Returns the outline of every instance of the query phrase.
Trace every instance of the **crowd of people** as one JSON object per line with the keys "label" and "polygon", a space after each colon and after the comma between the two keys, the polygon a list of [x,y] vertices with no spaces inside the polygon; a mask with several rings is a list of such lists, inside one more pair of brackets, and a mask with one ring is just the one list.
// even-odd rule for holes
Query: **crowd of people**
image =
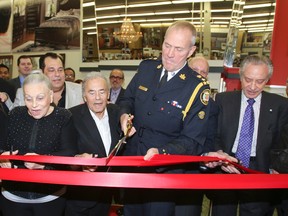
{"label": "crowd of people", "polygon": [[[83,80],[76,82],[74,69],[65,67],[62,57],[58,54],[49,52],[39,58],[39,70],[32,70],[32,59],[28,56],[20,56],[17,63],[20,76],[9,80],[9,68],[0,64],[0,117],[1,121],[0,147],[2,155],[47,155],[91,158],[95,157],[103,158],[108,156],[122,137],[127,136],[127,142],[117,154],[127,156],[143,156],[143,160],[148,160],[157,154],[170,155],[186,155],[219,157],[219,161],[155,167],[121,167],[116,171],[132,173],[148,173],[199,174],[203,173],[242,174],[241,170],[226,161],[239,163],[248,168],[266,173],[275,174],[287,172],[287,160],[281,160],[276,155],[287,153],[288,107],[287,98],[263,91],[273,72],[273,64],[267,57],[257,56],[248,56],[241,63],[239,75],[242,89],[238,91],[218,93],[214,101],[210,96],[210,89],[208,80],[209,66],[208,61],[203,57],[191,57],[195,51],[196,29],[190,22],[177,21],[167,29],[162,46],[162,58],[142,60],[137,71],[125,90],[123,86],[125,79],[122,69],[112,69],[108,80],[99,72],[90,72]],[[83,216],[108,215],[112,202],[123,204],[123,215],[128,216],[142,215],[147,216],[201,216],[204,193],[211,201],[211,215],[216,216],[225,214],[247,216],[272,216],[276,207],[279,216],[288,215],[288,199],[287,190],[219,190],[215,191],[187,190],[147,189],[126,188],[119,190],[108,188],[58,185],[21,182],[6,180],[2,182],[2,193],[0,201],[0,209],[3,216],[28,215]],[[64,166],[25,162],[1,160],[0,167],[5,168],[72,170],[82,172],[107,172],[108,167],[85,166]],[[127,127],[132,121],[132,127],[127,133]]]}

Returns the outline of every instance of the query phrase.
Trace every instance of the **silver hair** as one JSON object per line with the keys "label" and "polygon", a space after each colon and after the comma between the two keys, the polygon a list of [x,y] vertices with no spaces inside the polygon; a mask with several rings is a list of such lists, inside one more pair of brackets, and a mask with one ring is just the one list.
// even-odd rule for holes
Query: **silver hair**
{"label": "silver hair", "polygon": [[270,79],[273,74],[273,64],[271,60],[267,57],[265,56],[249,55],[251,56],[247,56],[241,63],[239,71],[240,77],[242,77],[244,73],[247,66],[251,64],[254,65],[261,65],[263,64],[267,66],[268,68],[268,79]]}
{"label": "silver hair", "polygon": [[48,77],[42,73],[39,73],[39,70],[37,73],[33,73],[28,76],[24,79],[23,86],[23,87],[32,83],[35,84],[44,83],[50,91],[51,89],[52,91],[52,85]]}
{"label": "silver hair", "polygon": [[100,72],[90,72],[90,74],[89,72],[83,80],[82,85],[82,96],[84,96],[86,85],[87,81],[94,79],[103,79],[105,82],[106,87],[107,85],[107,90],[109,90],[109,84],[107,78],[103,76]]}
{"label": "silver hair", "polygon": [[167,34],[170,30],[175,28],[176,29],[184,28],[189,30],[190,31],[192,35],[191,42],[191,47],[195,45],[196,41],[197,32],[195,26],[191,23],[187,21],[177,21],[173,23],[168,27],[168,28],[165,34],[165,38]]}

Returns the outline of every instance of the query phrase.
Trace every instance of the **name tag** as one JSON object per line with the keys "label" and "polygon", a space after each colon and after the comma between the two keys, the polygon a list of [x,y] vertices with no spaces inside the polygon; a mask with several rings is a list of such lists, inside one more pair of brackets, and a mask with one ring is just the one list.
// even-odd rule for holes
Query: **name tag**
{"label": "name tag", "polygon": [[148,88],[145,87],[140,85],[139,88],[140,90],[144,91],[148,91]]}

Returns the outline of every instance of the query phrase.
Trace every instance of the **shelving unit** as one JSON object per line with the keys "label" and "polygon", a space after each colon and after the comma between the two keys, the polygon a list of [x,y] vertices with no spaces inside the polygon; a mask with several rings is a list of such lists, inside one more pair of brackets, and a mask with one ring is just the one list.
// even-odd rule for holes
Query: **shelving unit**
{"label": "shelving unit", "polygon": [[35,29],[35,27],[38,27],[40,23],[40,9],[41,5],[39,4],[30,4],[32,5],[27,5],[26,10],[26,24],[27,32],[33,32]]}
{"label": "shelving unit", "polygon": [[25,16],[20,16],[17,14],[14,15],[13,32],[13,43],[20,42],[22,41],[24,36],[25,20]]}

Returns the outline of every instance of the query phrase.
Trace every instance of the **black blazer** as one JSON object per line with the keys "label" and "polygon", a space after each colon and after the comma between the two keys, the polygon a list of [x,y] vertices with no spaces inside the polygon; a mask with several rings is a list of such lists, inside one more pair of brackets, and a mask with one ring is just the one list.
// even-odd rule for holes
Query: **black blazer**
{"label": "black blazer", "polygon": [[[124,96],[125,90],[122,86],[121,89],[117,98],[115,102],[115,104],[119,105],[119,103],[122,97]],[[111,94],[112,88],[111,90],[110,88],[110,96]]]}
{"label": "black blazer", "polygon": [[[280,140],[280,133],[283,126],[287,124],[288,120],[288,100],[284,97],[266,92],[262,92],[259,120],[256,154],[256,166],[258,171],[269,172],[270,164],[270,153],[272,149],[276,148]],[[220,111],[218,121],[218,129],[215,143],[216,150],[222,150],[232,155],[232,148],[237,134],[239,121],[241,102],[241,91],[235,91],[233,92],[227,92],[216,94],[216,102],[219,106]]]}
{"label": "black blazer", "polygon": [[[4,92],[8,94],[10,99],[13,103],[16,95],[16,90],[12,84],[5,80],[1,78],[0,79],[0,92]],[[5,112],[8,113],[9,109],[8,108],[5,104],[5,103],[0,102],[3,107]]]}
{"label": "black blazer", "polygon": [[[106,154],[104,145],[97,127],[92,117],[86,103],[74,107],[69,110],[72,112],[72,117],[75,127],[77,131],[77,138],[78,152],[79,154],[86,153],[90,153],[97,154],[99,158],[108,156]],[[111,136],[111,143],[110,152],[118,142],[120,138],[121,132],[119,121],[120,117],[119,116],[119,109],[117,105],[113,104],[107,104],[107,108],[109,119],[110,128]]]}
{"label": "black blazer", "polygon": [[10,80],[8,81],[15,87],[16,91],[18,88],[21,88],[20,77],[19,76]]}

